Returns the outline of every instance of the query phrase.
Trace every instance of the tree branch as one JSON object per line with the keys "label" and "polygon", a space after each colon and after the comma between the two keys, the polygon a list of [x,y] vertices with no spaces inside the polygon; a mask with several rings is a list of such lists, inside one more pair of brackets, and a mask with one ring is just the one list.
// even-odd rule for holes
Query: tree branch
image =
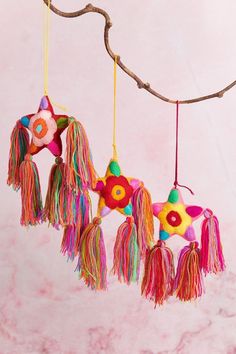
{"label": "tree branch", "polygon": [[[61,17],[72,18],[78,17],[88,13],[97,13],[103,16],[105,20],[104,35],[104,43],[107,51],[110,56],[114,61],[115,57],[115,53],[112,50],[110,46],[109,39],[109,30],[112,26],[112,23],[110,17],[106,11],[100,8],[95,7],[91,4],[89,4],[84,8],[78,11],[72,12],[64,12],[56,8],[51,2],[50,7],[53,12]],[[124,65],[119,56],[117,56],[117,63],[122,70],[134,80],[135,80],[139,89],[143,89],[147,91],[156,97],[166,102],[170,103],[175,104],[177,100],[171,99],[168,98],[159,93],[152,88],[149,83],[144,83],[137,75]],[[179,100],[179,104],[190,104],[214,98],[219,98],[223,97],[224,93],[228,91],[236,85],[236,80],[235,80],[224,88],[214,93],[207,95],[191,99],[183,100]],[[43,0],[46,5],[48,5],[48,0]]]}

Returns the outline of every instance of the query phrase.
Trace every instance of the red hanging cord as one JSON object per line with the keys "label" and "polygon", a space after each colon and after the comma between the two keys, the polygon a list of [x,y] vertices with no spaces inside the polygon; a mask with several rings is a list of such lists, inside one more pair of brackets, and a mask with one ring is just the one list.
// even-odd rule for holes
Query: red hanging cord
{"label": "red hanging cord", "polygon": [[178,181],[178,159],[179,141],[179,102],[177,99],[176,104],[176,128],[175,145],[175,174],[174,187],[177,188],[177,186],[185,188],[189,190],[191,194],[194,194],[192,190],[187,186],[179,184]]}

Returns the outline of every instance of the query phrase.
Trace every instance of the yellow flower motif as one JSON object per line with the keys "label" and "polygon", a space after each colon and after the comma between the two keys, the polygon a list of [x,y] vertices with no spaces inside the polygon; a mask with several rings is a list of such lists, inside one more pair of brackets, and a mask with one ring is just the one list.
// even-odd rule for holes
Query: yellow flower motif
{"label": "yellow flower motif", "polygon": [[163,227],[164,231],[165,231],[171,235],[171,234],[175,234],[184,235],[187,229],[191,224],[192,222],[192,218],[187,214],[185,209],[186,209],[185,205],[181,203],[177,203],[173,204],[168,202],[164,204],[162,209],[158,215],[158,218]]}

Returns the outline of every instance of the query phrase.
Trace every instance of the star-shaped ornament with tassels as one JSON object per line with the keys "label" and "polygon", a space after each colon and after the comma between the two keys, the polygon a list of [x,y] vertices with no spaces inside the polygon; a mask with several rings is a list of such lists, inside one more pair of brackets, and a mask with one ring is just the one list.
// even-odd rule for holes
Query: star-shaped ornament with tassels
{"label": "star-shaped ornament with tassels", "polygon": [[100,195],[98,206],[98,216],[103,217],[109,214],[112,210],[116,210],[121,213],[127,216],[132,216],[132,206],[131,199],[134,193],[141,184],[142,182],[136,179],[122,175],[120,167],[116,159],[111,159],[104,177],[98,179],[94,190]]}
{"label": "star-shaped ornament with tassels", "polygon": [[37,114],[29,114],[21,118],[20,121],[22,125],[29,129],[32,134],[32,139],[29,147],[28,154],[34,155],[46,147],[55,156],[60,156],[62,153],[62,145],[61,136],[60,136],[65,129],[68,125],[68,116],[64,115],[57,115],[55,114],[51,103],[48,96],[43,96],[41,100],[39,108]]}

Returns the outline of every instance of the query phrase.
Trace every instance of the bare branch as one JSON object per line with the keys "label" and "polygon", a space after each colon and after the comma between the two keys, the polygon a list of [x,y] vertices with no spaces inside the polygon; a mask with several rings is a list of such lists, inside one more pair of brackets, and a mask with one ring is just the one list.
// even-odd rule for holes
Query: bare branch
{"label": "bare branch", "polygon": [[[88,13],[97,13],[103,16],[105,20],[104,35],[104,42],[107,52],[114,61],[116,54],[112,50],[110,46],[109,39],[109,30],[112,26],[112,23],[110,17],[106,11],[100,8],[95,7],[91,4],[89,4],[84,8],[78,11],[72,12],[63,12],[57,8],[51,3],[50,7],[53,12],[61,17],[72,18],[78,17]],[[149,83],[143,82],[137,75],[124,65],[119,56],[117,57],[117,63],[122,70],[134,80],[136,81],[138,88],[143,89],[147,91],[156,97],[166,102],[174,104],[176,103],[176,99],[170,99],[162,95],[156,91],[151,87]],[[191,99],[183,100],[179,100],[179,104],[190,104],[214,98],[219,98],[223,97],[224,93],[228,91],[236,85],[236,80],[235,80],[224,88],[214,93],[207,95]],[[48,0],[43,0],[46,5],[48,4]]]}

